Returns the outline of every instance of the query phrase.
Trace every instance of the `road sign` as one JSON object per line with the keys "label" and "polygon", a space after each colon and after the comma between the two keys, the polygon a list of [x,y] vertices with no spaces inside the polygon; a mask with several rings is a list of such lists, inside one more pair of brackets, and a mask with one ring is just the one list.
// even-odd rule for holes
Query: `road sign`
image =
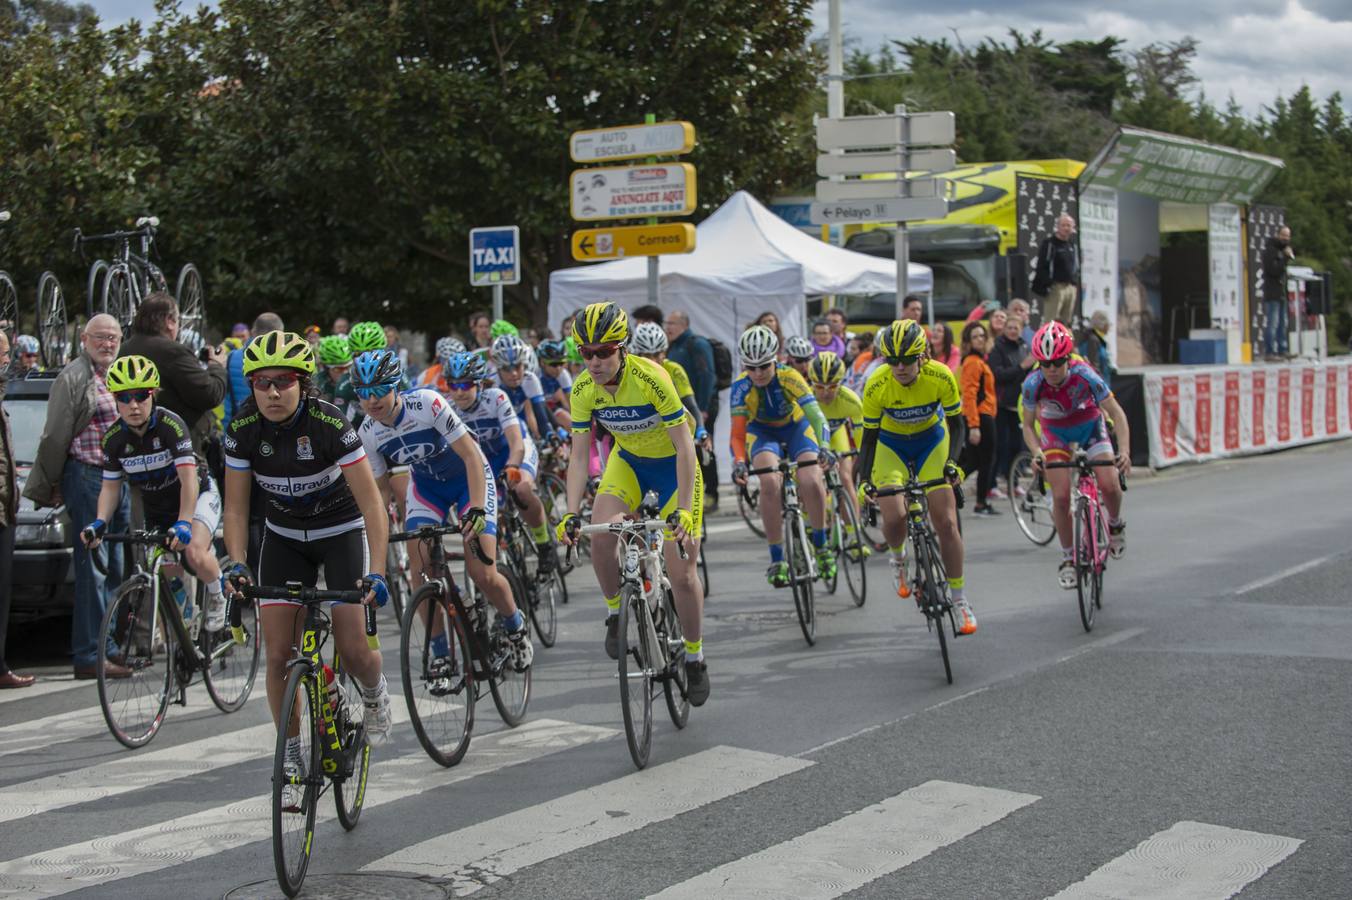
{"label": "road sign", "polygon": [[473,228],[470,233],[470,279],[473,286],[500,285],[513,285],[520,282],[520,248],[519,230],[517,226]]}
{"label": "road sign", "polygon": [[583,169],[572,172],[570,198],[572,218],[581,221],[688,215],[696,209],[696,172],[693,165],[686,163],[669,163],[653,165]]}
{"label": "road sign", "polygon": [[[912,146],[941,146],[951,144],[955,139],[955,117],[952,111],[935,111],[901,115],[862,116],[838,118],[822,118],[817,120],[817,143],[820,150],[844,150],[888,147],[905,144]],[[906,124],[909,119],[909,130]]]}
{"label": "road sign", "polygon": [[614,127],[574,132],[570,139],[570,154],[573,161],[581,163],[614,161],[652,156],[679,155],[689,153],[695,145],[695,129],[691,123],[682,120],[650,124]]}
{"label": "road sign", "polygon": [[817,160],[817,174],[822,177],[917,171],[943,172],[953,169],[956,164],[956,155],[953,149],[923,149],[913,151],[908,154],[899,151],[880,153],[853,153],[819,156]]}
{"label": "road sign", "polygon": [[696,228],[687,222],[662,224],[579,230],[572,236],[572,252],[574,259],[585,262],[630,257],[687,253],[695,250]]}
{"label": "road sign", "polygon": [[931,198],[945,196],[948,182],[944,179],[922,178],[905,181],[898,179],[860,179],[848,181],[818,181],[816,188],[816,197],[820,202],[869,201],[909,197],[914,198]]}
{"label": "road sign", "polygon": [[926,197],[922,198],[899,198],[843,202],[837,203],[818,202],[811,204],[809,216],[812,224],[827,225],[878,222],[902,222],[945,218],[948,212],[948,200],[942,197]]}

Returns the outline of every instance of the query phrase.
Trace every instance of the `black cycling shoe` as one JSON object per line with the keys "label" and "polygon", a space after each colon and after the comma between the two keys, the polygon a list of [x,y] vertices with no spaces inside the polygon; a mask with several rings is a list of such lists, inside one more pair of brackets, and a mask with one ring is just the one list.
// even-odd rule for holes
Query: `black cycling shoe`
{"label": "black cycling shoe", "polygon": [[618,614],[612,614],[607,617],[605,624],[606,628],[605,649],[608,656],[613,660],[619,660],[619,623]]}
{"label": "black cycling shoe", "polygon": [[687,698],[692,705],[698,707],[703,705],[708,699],[710,692],[710,685],[707,673],[707,664],[702,660],[696,661],[686,661],[685,670],[687,681]]}
{"label": "black cycling shoe", "polygon": [[548,543],[536,544],[539,563],[537,569],[537,581],[548,581],[557,567],[557,562],[553,545]]}

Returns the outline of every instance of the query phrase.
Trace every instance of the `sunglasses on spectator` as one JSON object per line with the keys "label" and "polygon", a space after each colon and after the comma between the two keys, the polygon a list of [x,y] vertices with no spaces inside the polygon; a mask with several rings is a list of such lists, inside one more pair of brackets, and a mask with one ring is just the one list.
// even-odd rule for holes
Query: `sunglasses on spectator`
{"label": "sunglasses on spectator", "polygon": [[133,390],[121,391],[114,394],[117,403],[122,404],[140,403],[149,400],[153,394],[152,390],[143,389],[139,390]]}
{"label": "sunglasses on spectator", "polygon": [[745,368],[749,371],[759,371],[770,368],[776,364],[773,360],[762,364],[747,364]]}
{"label": "sunglasses on spectator", "polygon": [[100,344],[113,344],[118,342],[121,338],[121,334],[97,334],[91,333],[86,335],[93,343]]}
{"label": "sunglasses on spectator", "polygon": [[358,387],[354,386],[354,391],[359,399],[368,400],[373,400],[383,398],[394,389],[394,385],[383,384],[366,387]]}
{"label": "sunglasses on spectator", "polygon": [[914,364],[920,360],[920,356],[885,356],[884,360],[888,366],[895,366],[900,364],[909,365]]}
{"label": "sunglasses on spectator", "polygon": [[603,360],[608,359],[621,349],[621,344],[609,344],[597,346],[580,346],[579,351],[584,359],[589,360],[594,358]]}
{"label": "sunglasses on spectator", "polygon": [[254,390],[266,391],[275,388],[280,392],[284,391],[294,385],[300,380],[300,375],[293,373],[285,373],[271,376],[254,376],[250,379]]}
{"label": "sunglasses on spectator", "polygon": [[467,391],[476,387],[476,382],[472,381],[454,381],[452,382],[448,382],[448,388],[452,390],[463,391]]}
{"label": "sunglasses on spectator", "polygon": [[1070,356],[1066,356],[1051,360],[1050,360],[1043,365],[1049,368],[1059,368],[1067,365],[1070,360]]}

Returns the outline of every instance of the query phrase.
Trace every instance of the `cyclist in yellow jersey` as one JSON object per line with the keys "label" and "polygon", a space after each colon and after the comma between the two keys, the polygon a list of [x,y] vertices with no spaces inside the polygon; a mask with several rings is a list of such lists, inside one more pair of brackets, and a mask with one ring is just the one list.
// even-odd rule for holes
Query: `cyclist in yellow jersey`
{"label": "cyclist in yellow jersey", "polygon": [[[927,481],[943,477],[955,482],[959,477],[956,460],[965,436],[960,393],[954,374],[945,365],[926,357],[926,331],[913,320],[898,320],[878,332],[877,345],[884,362],[867,380],[862,397],[864,436],[860,452],[861,494],[869,492],[872,484],[882,487],[906,484],[912,471],[918,480]],[[928,507],[937,536],[955,610],[959,618],[959,635],[976,633],[976,619],[964,591],[964,547],[956,516],[956,499],[949,484],[928,488]],[[907,535],[907,512],[902,494],[878,499],[883,522],[883,533],[891,550],[894,579],[899,595],[905,583],[905,551]]]}
{"label": "cyclist in yellow jersey", "polygon": [[[845,367],[839,356],[831,351],[823,351],[813,359],[808,368],[808,376],[814,394],[828,423],[831,451],[838,455],[857,449],[863,425],[861,400],[856,393],[844,385]],[[855,495],[853,458],[845,457],[837,460],[841,482],[849,501],[855,505],[855,521],[859,520],[858,499]],[[867,545],[860,545],[860,551],[865,556],[871,555]],[[847,530],[846,543],[852,543],[852,532]]]}
{"label": "cyclist in yellow jersey", "polygon": [[[821,469],[816,464],[820,455],[826,465],[834,464],[834,454],[830,451],[826,419],[805,380],[793,368],[777,365],[778,339],[766,326],[756,325],[747,329],[739,340],[739,348],[745,371],[733,381],[730,391],[731,425],[731,447],[735,462],[732,479],[743,486],[748,478],[748,435],[752,463],[757,469],[775,466],[783,453],[803,466],[794,474],[812,527],[812,541],[817,550],[818,574],[829,579],[835,571],[835,556],[826,546],[825,509],[825,487]],[[788,564],[784,558],[779,473],[760,474],[759,510],[769,546],[771,561],[766,578],[773,587],[783,587],[789,584]]]}
{"label": "cyclist in yellow jersey", "polygon": [[703,418],[695,402],[693,389],[687,373],[679,363],[666,358],[669,342],[663,326],[650,322],[643,322],[636,327],[630,340],[630,349],[633,353],[662,365],[671,378],[678,396],[688,415],[695,442],[706,452],[712,453],[712,440],[703,424]]}
{"label": "cyclist in yellow jersey", "polygon": [[[587,369],[575,381],[571,392],[572,441],[567,480],[568,511],[556,529],[560,541],[573,543],[578,525],[577,515],[587,486],[593,415],[613,435],[616,445],[605,467],[592,511],[593,524],[617,522],[632,514],[648,490],[655,491],[673,540],[664,547],[665,564],[685,639],[687,694],[693,706],[704,705],[710,691],[702,644],[702,589],[696,569],[701,528],[703,485],[690,428],[670,376],[658,363],[625,352],[629,331],[627,314],[612,302],[588,305],[575,319],[572,328]],[[607,602],[606,650],[611,659],[618,659],[619,572],[616,563],[616,536],[597,533],[591,537],[593,567]],[[679,557],[678,544],[686,548],[686,559]]]}

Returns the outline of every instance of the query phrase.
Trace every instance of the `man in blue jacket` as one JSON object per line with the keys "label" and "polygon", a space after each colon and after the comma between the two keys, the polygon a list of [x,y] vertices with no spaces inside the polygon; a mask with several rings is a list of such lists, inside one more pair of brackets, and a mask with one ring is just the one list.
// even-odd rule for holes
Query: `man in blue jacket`
{"label": "man in blue jacket", "polygon": [[[224,421],[229,424],[236,412],[251,395],[250,386],[243,373],[243,347],[231,351],[226,363],[227,379],[227,388],[224,400]],[[285,330],[280,316],[271,312],[264,312],[255,319],[248,340],[266,333]]]}
{"label": "man in blue jacket", "polygon": [[[688,313],[680,309],[667,312],[663,324],[669,341],[668,358],[680,364],[689,376],[696,404],[704,417],[704,427],[712,434],[719,407],[716,373],[712,346],[707,339],[691,332]],[[709,513],[717,511],[719,483],[715,454],[709,454],[707,463],[702,464],[704,487],[704,512]]]}

